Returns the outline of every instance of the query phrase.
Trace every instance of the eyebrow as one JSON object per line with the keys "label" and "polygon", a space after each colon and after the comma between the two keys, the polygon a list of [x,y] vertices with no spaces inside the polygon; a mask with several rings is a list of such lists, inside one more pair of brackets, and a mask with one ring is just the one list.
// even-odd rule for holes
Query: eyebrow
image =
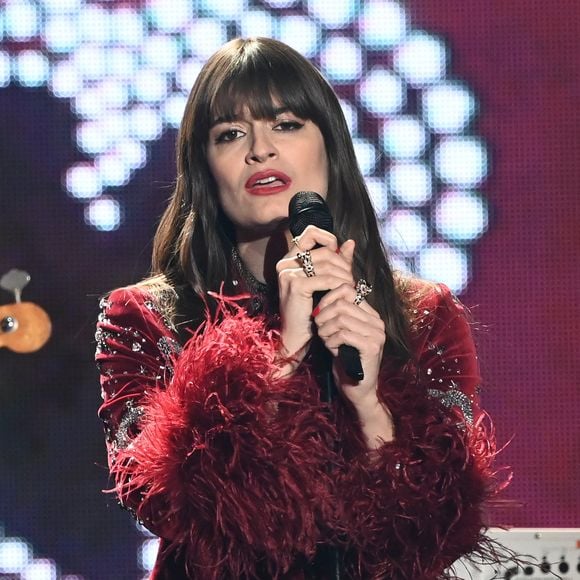
{"label": "eyebrow", "polygon": [[[238,113],[232,114],[234,115],[229,115],[221,116],[212,121],[211,126],[210,124],[210,129],[217,125],[221,123],[235,121],[243,120],[242,116]],[[274,118],[283,113],[290,111],[290,108],[287,106],[282,106],[274,109]]]}

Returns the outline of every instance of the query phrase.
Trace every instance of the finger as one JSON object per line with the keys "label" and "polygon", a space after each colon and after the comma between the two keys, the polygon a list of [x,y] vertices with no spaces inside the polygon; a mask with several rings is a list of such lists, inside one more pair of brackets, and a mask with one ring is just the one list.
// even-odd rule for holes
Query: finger
{"label": "finger", "polygon": [[354,253],[356,244],[354,240],[350,239],[343,244],[340,248],[339,254],[346,260],[348,264],[352,266],[354,259]]}
{"label": "finger", "polygon": [[314,320],[318,328],[318,331],[321,336],[328,336],[342,329],[351,329],[356,330],[365,335],[370,335],[374,333],[385,335],[385,325],[382,319],[372,316],[356,306],[348,304],[342,304],[340,310],[336,308],[327,309],[316,316]]}
{"label": "finger", "polygon": [[311,298],[314,292],[333,290],[344,284],[352,284],[350,274],[346,272],[330,268],[328,273],[326,273],[327,268],[321,268],[321,272],[314,276],[307,278],[302,268],[287,268],[278,273],[278,282],[281,289],[285,289],[293,293],[297,292],[303,296],[307,296]]}
{"label": "finger", "polygon": [[[341,270],[349,274],[352,280],[351,266],[343,256],[336,254],[336,252],[326,247],[321,247],[310,251],[310,254],[315,274],[321,273],[320,267],[325,267],[325,273],[330,273],[331,269]],[[277,262],[276,267],[278,273],[285,269],[292,269],[302,265],[301,261],[298,257],[298,252],[289,254]]]}
{"label": "finger", "polygon": [[362,357],[368,359],[381,353],[386,341],[386,335],[376,332],[369,332],[359,327],[343,328],[323,337],[319,332],[319,336],[323,339],[325,346],[330,350],[337,349],[343,344],[352,346],[360,352]]}
{"label": "finger", "polygon": [[338,242],[335,235],[314,225],[308,225],[302,234],[294,238],[294,243],[297,248],[299,251],[312,250],[318,245],[330,248],[334,253],[338,248]]}
{"label": "finger", "polygon": [[343,301],[349,304],[353,307],[366,313],[377,319],[382,320],[380,314],[365,300],[359,305],[355,305],[354,302],[357,294],[353,283],[349,281],[349,283],[337,288],[323,297],[318,305],[320,313],[327,310],[327,314],[325,318],[335,314],[336,309],[328,310],[331,305],[338,304]]}

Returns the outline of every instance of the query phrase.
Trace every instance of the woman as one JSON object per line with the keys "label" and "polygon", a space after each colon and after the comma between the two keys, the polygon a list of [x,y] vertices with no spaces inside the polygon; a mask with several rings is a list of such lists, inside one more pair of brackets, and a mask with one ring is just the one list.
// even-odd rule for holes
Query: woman
{"label": "woman", "polygon": [[[490,465],[495,451],[475,398],[479,380],[477,359],[465,311],[445,286],[392,275],[363,179],[357,166],[350,137],[337,97],[318,71],[294,50],[277,41],[261,38],[230,41],[208,60],[191,91],[179,135],[177,185],[154,240],[152,277],[138,285],[114,291],[102,304],[96,339],[104,401],[99,413],[106,427],[110,466],[119,500],[162,539],[153,578],[359,578],[430,579],[444,577],[445,571],[461,554],[484,549],[482,505],[497,489]],[[334,234],[311,225],[294,239],[288,230],[288,202],[298,191],[317,191],[326,201],[334,221]],[[346,375],[337,348],[345,343],[358,349],[365,378],[357,381]],[[330,384],[331,396],[320,394]]]}

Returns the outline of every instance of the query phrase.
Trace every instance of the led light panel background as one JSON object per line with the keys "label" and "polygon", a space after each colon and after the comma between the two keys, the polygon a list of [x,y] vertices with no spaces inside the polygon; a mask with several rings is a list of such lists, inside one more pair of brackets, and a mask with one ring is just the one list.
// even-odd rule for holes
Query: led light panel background
{"label": "led light panel background", "polygon": [[[102,491],[108,486],[100,425],[95,417],[100,395],[92,359],[97,297],[107,289],[139,280],[147,271],[151,238],[174,179],[174,142],[187,94],[204,60],[233,36],[270,35],[291,44],[321,68],[339,95],[394,265],[449,284],[473,310],[486,385],[483,402],[495,419],[501,441],[515,437],[501,457],[516,473],[508,496],[523,505],[493,513],[493,522],[529,526],[579,526],[577,497],[580,402],[578,395],[578,268],[573,265],[580,249],[579,176],[580,8],[572,1],[546,5],[536,1],[379,0],[161,1],[6,0],[0,3],[0,275],[16,266],[33,275],[23,299],[40,303],[53,318],[54,335],[44,350],[25,356],[0,349],[0,573],[35,580],[47,578],[142,578],[152,563],[156,542]],[[11,298],[3,292],[0,305]]]}

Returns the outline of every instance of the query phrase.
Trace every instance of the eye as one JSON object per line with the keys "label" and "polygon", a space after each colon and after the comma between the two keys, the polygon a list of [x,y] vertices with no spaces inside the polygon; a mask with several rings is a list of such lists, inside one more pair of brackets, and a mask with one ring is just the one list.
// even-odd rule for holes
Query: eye
{"label": "eye", "polygon": [[298,121],[292,120],[284,120],[277,123],[274,127],[274,129],[282,132],[293,131],[301,129],[305,124]]}
{"label": "eye", "polygon": [[215,143],[221,143],[230,142],[236,140],[244,134],[241,130],[237,129],[230,128],[230,129],[219,132],[215,138]]}

